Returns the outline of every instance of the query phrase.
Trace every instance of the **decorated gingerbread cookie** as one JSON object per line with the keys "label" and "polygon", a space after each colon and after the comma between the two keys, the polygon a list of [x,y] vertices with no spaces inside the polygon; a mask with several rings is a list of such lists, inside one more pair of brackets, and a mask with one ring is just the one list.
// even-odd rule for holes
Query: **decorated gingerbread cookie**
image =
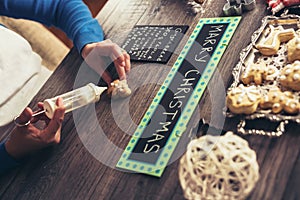
{"label": "decorated gingerbread cookie", "polygon": [[255,112],[257,108],[261,98],[261,94],[257,87],[253,85],[248,87],[241,84],[237,87],[228,92],[228,94],[226,98],[226,104],[229,109],[232,113],[239,114],[251,114]]}
{"label": "decorated gingerbread cookie", "polygon": [[242,75],[241,77],[241,81],[245,84],[250,84],[251,82],[255,82],[255,84],[260,85],[262,83],[263,79],[263,74],[265,73],[266,69],[266,64],[264,63],[255,63],[257,64],[253,64],[247,67],[246,68],[246,69]]}
{"label": "decorated gingerbread cookie", "polygon": [[288,91],[285,91],[284,94],[286,98],[286,100],[284,106],[284,111],[290,114],[295,114],[299,113],[300,109],[300,105],[299,100],[297,100],[295,96],[292,92]]}
{"label": "decorated gingerbread cookie", "polygon": [[282,92],[278,87],[274,86],[275,87],[270,88],[267,94],[262,98],[259,105],[261,109],[271,109],[273,113],[277,114],[283,111],[290,114],[295,114],[299,112],[299,104],[298,100],[296,100],[294,96],[291,92],[285,91],[287,92]]}
{"label": "decorated gingerbread cookie", "polygon": [[284,67],[281,71],[279,80],[281,85],[293,90],[298,91],[300,91],[300,61],[295,61],[295,62]]}
{"label": "decorated gingerbread cookie", "polygon": [[294,29],[290,28],[291,29],[285,29],[281,26],[275,27],[271,25],[270,26],[270,32],[267,38],[256,45],[256,47],[260,52],[260,53],[264,55],[269,56],[277,54],[278,51],[281,43],[283,42],[287,42],[295,37],[295,33]]}
{"label": "decorated gingerbread cookie", "polygon": [[111,85],[108,89],[107,93],[114,99],[123,98],[125,98],[131,95],[131,91],[128,85],[126,80],[121,80],[121,81],[117,79],[111,83]]}
{"label": "decorated gingerbread cookie", "polygon": [[266,66],[266,64],[262,62],[258,63],[256,63],[246,67],[246,69],[243,73],[241,77],[241,81],[245,84],[249,84],[252,82],[253,82],[257,85],[261,85],[264,79],[265,80],[270,81],[274,80],[279,73],[279,71],[275,66],[269,65],[271,66]]}
{"label": "decorated gingerbread cookie", "polygon": [[292,63],[293,62],[296,60],[300,60],[300,36],[298,36],[288,42],[287,47],[288,45],[288,61]]}

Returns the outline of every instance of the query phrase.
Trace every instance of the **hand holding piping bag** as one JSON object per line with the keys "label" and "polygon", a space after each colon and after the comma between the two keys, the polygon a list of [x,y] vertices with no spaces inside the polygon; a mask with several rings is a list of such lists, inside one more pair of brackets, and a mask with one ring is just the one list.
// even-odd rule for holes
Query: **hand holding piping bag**
{"label": "hand holding piping bag", "polygon": [[[61,130],[62,122],[64,118],[65,110],[61,98],[58,98],[56,102],[57,107],[53,117],[50,121],[45,115],[40,115],[32,117],[33,113],[31,109],[27,107],[21,114],[19,117],[19,121],[22,123],[31,122],[24,126],[17,126],[11,133],[8,139],[5,144],[6,151],[15,159],[19,159],[32,153],[36,151],[51,145],[57,144],[60,142],[61,134]],[[33,125],[40,120],[45,122],[45,125],[43,129],[39,129]],[[39,102],[38,107],[43,110],[43,104]]]}

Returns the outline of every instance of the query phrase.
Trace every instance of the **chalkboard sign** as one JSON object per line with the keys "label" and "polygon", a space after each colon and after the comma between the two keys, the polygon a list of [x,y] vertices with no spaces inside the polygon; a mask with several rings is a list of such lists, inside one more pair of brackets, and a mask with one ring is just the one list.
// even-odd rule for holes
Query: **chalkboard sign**
{"label": "chalkboard sign", "polygon": [[133,29],[129,34],[126,39],[122,47],[124,49],[128,52],[131,57],[131,60],[136,61],[143,61],[154,62],[167,63],[171,56],[174,51],[186,32],[189,26],[182,25],[174,26],[176,25],[168,26],[164,26],[136,25]]}
{"label": "chalkboard sign", "polygon": [[206,18],[200,20],[165,80],[144,116],[124,151],[117,164],[117,168],[148,174],[154,176],[160,177],[168,164],[183,133],[186,132],[186,127],[204,92],[222,56],[240,21],[241,17],[225,17],[223,18]]}

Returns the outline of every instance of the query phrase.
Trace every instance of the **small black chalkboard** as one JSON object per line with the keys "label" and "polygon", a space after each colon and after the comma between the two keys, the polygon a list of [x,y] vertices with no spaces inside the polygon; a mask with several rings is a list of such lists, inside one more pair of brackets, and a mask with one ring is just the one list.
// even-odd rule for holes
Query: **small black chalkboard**
{"label": "small black chalkboard", "polygon": [[133,29],[129,34],[126,39],[122,47],[124,49],[128,52],[130,56],[132,61],[143,61],[154,62],[167,63],[179,43],[182,39],[188,28],[188,26],[184,25],[168,25],[164,26],[158,25],[136,25]]}

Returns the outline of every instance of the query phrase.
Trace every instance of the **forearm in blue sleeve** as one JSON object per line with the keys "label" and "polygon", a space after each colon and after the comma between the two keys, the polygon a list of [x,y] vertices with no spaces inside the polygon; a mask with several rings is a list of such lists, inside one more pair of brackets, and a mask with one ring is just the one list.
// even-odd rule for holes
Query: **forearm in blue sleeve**
{"label": "forearm in blue sleeve", "polygon": [[0,15],[5,15],[11,17],[28,19],[37,21],[49,26],[49,25],[53,25],[63,30],[73,41],[74,45],[80,53],[85,45],[89,43],[98,42],[103,40],[103,31],[97,20],[92,17],[90,12],[87,6],[80,0],[0,0]]}
{"label": "forearm in blue sleeve", "polygon": [[15,167],[20,164],[16,161],[7,153],[4,143],[1,143],[0,146],[0,174],[1,174],[7,170],[11,168]]}

